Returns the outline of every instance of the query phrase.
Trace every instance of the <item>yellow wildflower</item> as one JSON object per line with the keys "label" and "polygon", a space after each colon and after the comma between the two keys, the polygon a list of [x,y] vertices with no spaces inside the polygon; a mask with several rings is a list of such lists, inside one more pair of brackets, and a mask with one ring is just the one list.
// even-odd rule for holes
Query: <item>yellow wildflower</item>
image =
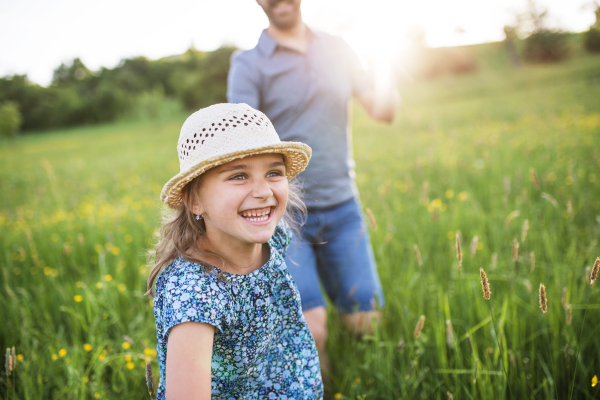
{"label": "yellow wildflower", "polygon": [[25,357],[21,354],[17,355],[17,360],[18,362],[22,362],[24,358]]}
{"label": "yellow wildflower", "polygon": [[56,361],[58,358],[59,357],[55,354],[52,354],[51,357],[52,361]]}
{"label": "yellow wildflower", "polygon": [[80,295],[75,295],[74,297],[74,301],[77,302],[81,302],[83,299],[84,298]]}
{"label": "yellow wildflower", "polygon": [[454,196],[454,191],[450,189],[449,189],[445,192],[445,196],[449,199],[453,198]]}
{"label": "yellow wildflower", "polygon": [[58,353],[59,357],[63,357],[67,354],[67,350],[65,349],[60,349]]}
{"label": "yellow wildflower", "polygon": [[597,385],[598,381],[598,379],[596,375],[594,375],[594,377],[592,379],[592,387],[595,387]]}
{"label": "yellow wildflower", "polygon": [[126,365],[127,368],[131,370],[132,369],[136,366],[135,365],[133,362],[128,362]]}
{"label": "yellow wildflower", "polygon": [[132,236],[133,235],[128,234],[126,235],[125,235],[124,239],[126,243],[131,243],[133,239]]}
{"label": "yellow wildflower", "polygon": [[97,289],[101,289],[103,286],[101,282],[97,282],[99,283],[95,283],[97,284],[95,285]]}
{"label": "yellow wildflower", "polygon": [[106,282],[110,282],[113,279],[111,275],[107,274],[104,278]]}
{"label": "yellow wildflower", "polygon": [[122,284],[119,284],[117,287],[118,291],[121,292],[125,292],[126,290],[126,285]]}
{"label": "yellow wildflower", "polygon": [[122,348],[126,350],[130,348],[131,346],[132,345],[128,342],[123,342],[122,344]]}
{"label": "yellow wildflower", "polygon": [[447,235],[447,238],[451,240],[455,239],[455,232],[453,231],[448,231],[446,237]]}
{"label": "yellow wildflower", "polygon": [[459,193],[458,197],[460,201],[462,201],[466,200],[468,196],[466,192],[464,191],[463,191]]}
{"label": "yellow wildflower", "polygon": [[338,392],[338,394],[337,392],[334,396],[335,399],[342,399],[343,397],[343,395],[342,394]]}
{"label": "yellow wildflower", "polygon": [[83,345],[83,349],[87,352],[89,352],[93,349],[92,348],[91,344],[87,343]]}

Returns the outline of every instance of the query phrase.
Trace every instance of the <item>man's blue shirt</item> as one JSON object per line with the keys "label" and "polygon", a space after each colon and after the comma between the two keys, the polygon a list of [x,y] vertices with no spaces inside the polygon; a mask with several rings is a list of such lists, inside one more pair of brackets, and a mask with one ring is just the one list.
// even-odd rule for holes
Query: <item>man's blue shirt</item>
{"label": "man's blue shirt", "polygon": [[265,113],[273,124],[281,140],[307,143],[313,150],[312,158],[306,170],[298,176],[304,192],[307,207],[324,208],[343,203],[357,194],[354,179],[354,163],[351,150],[351,133],[348,115],[350,96],[362,94],[368,87],[368,81],[356,55],[342,39],[321,32],[309,30],[310,38],[307,51],[303,53],[279,44],[263,30],[256,48],[236,53],[232,56],[227,95],[229,103],[245,103]]}

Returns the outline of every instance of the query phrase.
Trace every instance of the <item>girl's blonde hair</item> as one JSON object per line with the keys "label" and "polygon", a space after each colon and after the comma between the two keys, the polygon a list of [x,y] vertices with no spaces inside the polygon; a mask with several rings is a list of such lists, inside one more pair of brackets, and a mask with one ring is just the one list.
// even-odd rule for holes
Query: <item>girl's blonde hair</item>
{"label": "girl's blonde hair", "polygon": [[[203,174],[188,183],[181,191],[183,201],[176,210],[164,209],[162,217],[162,225],[159,231],[158,242],[154,245],[154,250],[150,251],[148,264],[153,266],[148,278],[146,295],[153,297],[153,286],[156,279],[164,267],[170,264],[177,257],[182,256],[184,260],[194,262],[205,266],[205,271],[210,272],[214,268],[209,264],[196,258],[192,254],[199,254],[198,241],[206,232],[204,219],[196,220],[195,215],[185,204],[195,204],[201,187]],[[298,226],[304,223],[306,213],[306,207],[302,200],[300,187],[295,178],[289,183],[287,207],[283,219],[295,233],[299,234]]]}

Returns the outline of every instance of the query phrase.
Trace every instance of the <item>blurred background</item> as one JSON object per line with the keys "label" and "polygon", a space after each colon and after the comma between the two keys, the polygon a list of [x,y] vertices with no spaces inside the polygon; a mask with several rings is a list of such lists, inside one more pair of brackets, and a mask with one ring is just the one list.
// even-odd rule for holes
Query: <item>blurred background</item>
{"label": "blurred background", "polygon": [[[303,17],[309,26],[344,38],[354,49],[372,77],[397,86],[403,99],[395,122],[389,125],[374,123],[358,105],[352,108],[353,145],[357,182],[386,299],[381,327],[359,339],[347,331],[333,308],[328,308],[328,352],[331,363],[331,397],[338,399],[537,399],[598,399],[600,290],[592,278],[600,234],[600,3],[587,0],[505,0],[405,1],[303,0]],[[0,347],[7,350],[0,378],[0,399],[150,399],[147,382],[157,385],[156,334],[151,299],[144,295],[149,269],[147,253],[156,240],[163,205],[158,198],[164,183],[179,171],[175,147],[183,121],[193,110],[226,100],[226,81],[232,52],[253,47],[269,21],[253,0],[143,2],[139,1],[0,0]],[[486,270],[492,293],[490,301],[483,299],[479,268]],[[540,310],[539,285],[546,287],[547,313]],[[463,246],[462,270],[457,259],[456,238]],[[146,382],[146,361],[153,367]]]}
{"label": "blurred background", "polygon": [[[2,121],[5,126],[8,112],[19,123],[2,131],[14,133],[110,121],[133,115],[162,115],[178,105],[190,111],[217,102],[225,102],[225,89],[229,58],[234,49],[251,49],[268,22],[260,7],[252,0],[208,2],[176,0],[167,7],[162,3],[137,1],[119,2],[115,0],[99,3],[64,0],[49,2],[27,0],[18,2],[4,1],[0,4],[0,97]],[[391,64],[399,80],[430,79],[447,74],[473,73],[486,61],[479,59],[476,48],[444,49],[449,46],[461,46],[487,42],[503,42],[514,67],[520,66],[523,60],[534,62],[557,62],[565,60],[582,47],[591,52],[598,51],[597,3],[584,0],[566,2],[558,0],[533,1],[521,0],[479,2],[472,0],[461,0],[456,2],[430,1],[412,3],[399,1],[375,0],[366,5],[358,1],[330,0],[326,1],[304,0],[303,17],[310,26],[345,38],[372,72]],[[172,100],[171,108],[161,105]]]}

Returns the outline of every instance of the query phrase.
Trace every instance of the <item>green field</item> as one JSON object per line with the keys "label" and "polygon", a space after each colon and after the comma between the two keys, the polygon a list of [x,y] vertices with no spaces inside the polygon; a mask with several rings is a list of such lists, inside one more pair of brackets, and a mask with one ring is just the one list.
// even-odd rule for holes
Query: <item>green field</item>
{"label": "green field", "polygon": [[[397,122],[390,126],[374,123],[355,107],[353,119],[357,179],[363,206],[372,210],[377,226],[372,226],[371,237],[386,298],[382,326],[371,335],[355,339],[344,329],[336,312],[330,311],[329,355],[332,365],[333,397],[346,399],[449,398],[448,391],[456,399],[569,399],[599,398],[600,386],[592,387],[592,377],[600,374],[600,294],[597,283],[590,287],[586,282],[586,270],[600,254],[600,57],[581,54],[578,49],[567,63],[512,69],[500,43],[471,47],[480,61],[479,72],[465,76],[447,76],[431,82],[407,82],[402,85],[403,104]],[[128,122],[27,135],[0,144],[0,345],[15,348],[20,360],[8,381],[4,372],[0,376],[0,397],[27,399],[58,398],[147,398],[143,364],[150,359],[157,379],[155,324],[150,300],[143,295],[148,271],[144,261],[159,223],[161,186],[178,171],[175,146],[185,114],[176,114],[167,120]],[[485,268],[491,285],[491,300],[483,299],[479,268]],[[540,282],[547,286],[548,312],[543,314],[537,302]],[[460,230],[463,246],[462,271],[458,267],[454,236]],[[427,317],[418,339],[413,333],[421,315]],[[518,258],[513,262],[513,241],[518,240]],[[414,245],[419,247],[422,265],[417,262]],[[525,220],[529,226],[525,239],[522,232]],[[566,323],[569,308],[573,323]]]}

